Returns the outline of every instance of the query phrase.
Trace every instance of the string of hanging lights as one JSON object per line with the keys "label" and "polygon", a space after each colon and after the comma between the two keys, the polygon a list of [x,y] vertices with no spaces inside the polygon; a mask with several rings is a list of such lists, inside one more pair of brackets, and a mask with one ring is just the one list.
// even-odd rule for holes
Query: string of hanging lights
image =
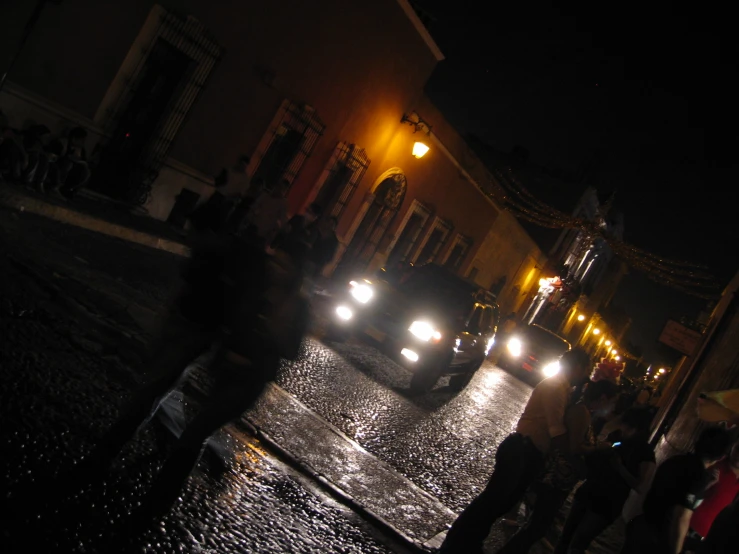
{"label": "string of hanging lights", "polygon": [[624,242],[610,235],[601,216],[596,220],[575,217],[560,211],[543,202],[530,192],[512,175],[496,171],[497,185],[502,194],[496,195],[491,192],[487,194],[516,217],[542,227],[553,229],[575,229],[587,234],[590,240],[599,239],[603,240],[610,246],[614,253],[631,266],[646,274],[650,279],[690,295],[705,299],[716,299],[719,287],[705,266],[689,261],[669,259]]}

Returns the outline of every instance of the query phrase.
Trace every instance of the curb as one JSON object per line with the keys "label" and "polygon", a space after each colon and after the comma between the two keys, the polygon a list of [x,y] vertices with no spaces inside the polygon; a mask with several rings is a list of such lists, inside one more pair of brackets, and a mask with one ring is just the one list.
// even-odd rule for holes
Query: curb
{"label": "curb", "polygon": [[17,211],[30,213],[48,218],[63,223],[156,249],[184,257],[189,257],[191,251],[185,244],[153,235],[82,213],[70,208],[51,204],[16,192],[4,187],[0,190],[0,204]]}
{"label": "curb", "polygon": [[[445,530],[432,537],[428,537],[422,542],[410,536],[379,514],[364,505],[352,495],[281,444],[266,431],[247,412],[236,422],[236,426],[242,426],[260,440],[280,459],[315,482],[330,495],[350,508],[362,517],[397,540],[403,542],[410,549],[420,554],[427,554],[437,550],[446,534]],[[319,421],[330,430],[330,432],[342,441],[356,445],[357,449],[364,450],[358,444],[278,385],[273,382],[267,386],[281,396],[288,397],[310,416]],[[422,490],[406,478],[402,478],[426,496],[440,505],[442,504],[428,493]],[[443,508],[451,515],[455,515],[450,510]],[[366,454],[375,458],[372,454]]]}

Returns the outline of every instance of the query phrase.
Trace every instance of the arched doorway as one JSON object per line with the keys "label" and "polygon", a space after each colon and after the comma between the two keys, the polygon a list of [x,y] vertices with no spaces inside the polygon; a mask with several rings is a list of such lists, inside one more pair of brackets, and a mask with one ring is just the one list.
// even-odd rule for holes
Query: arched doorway
{"label": "arched doorway", "polygon": [[343,257],[340,266],[345,270],[359,271],[364,269],[371,261],[381,241],[399,210],[403,202],[407,187],[406,176],[398,169],[391,169],[383,174],[374,189],[371,202],[348,247]]}

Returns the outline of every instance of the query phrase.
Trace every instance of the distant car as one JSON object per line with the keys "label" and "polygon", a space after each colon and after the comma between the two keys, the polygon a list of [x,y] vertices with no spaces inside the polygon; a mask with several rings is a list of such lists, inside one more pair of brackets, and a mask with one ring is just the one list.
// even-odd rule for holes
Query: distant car
{"label": "distant car", "polygon": [[413,372],[410,387],[413,392],[425,392],[433,388],[441,375],[451,374],[450,387],[457,390],[463,389],[485,360],[493,344],[500,315],[493,296],[472,283],[437,265],[426,265],[419,267],[408,267],[401,275],[387,276],[382,272],[370,278],[351,281],[345,292],[337,296],[327,339],[341,340],[351,335],[380,344],[383,350]]}
{"label": "distant car", "polygon": [[546,378],[555,375],[559,372],[559,356],[573,348],[568,341],[552,332],[536,324],[519,327],[508,338],[505,343],[500,345],[500,351],[497,365],[502,368],[531,383],[537,383]]}

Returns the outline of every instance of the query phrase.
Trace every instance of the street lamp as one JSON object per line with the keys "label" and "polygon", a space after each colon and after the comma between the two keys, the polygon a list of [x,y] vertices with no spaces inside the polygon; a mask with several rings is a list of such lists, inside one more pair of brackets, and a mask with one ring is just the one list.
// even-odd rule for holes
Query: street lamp
{"label": "street lamp", "polygon": [[[414,127],[414,133],[420,131],[430,137],[431,131],[431,127],[415,112],[413,112],[409,115],[405,113],[401,119],[401,123],[407,123]],[[418,159],[424,156],[429,150],[429,146],[421,141],[415,141],[412,150],[412,156]]]}
{"label": "street lamp", "polygon": [[586,318],[584,314],[580,314],[577,316],[577,320],[581,322],[585,320]]}
{"label": "street lamp", "polygon": [[594,336],[595,335],[601,334],[599,333],[601,332],[599,328],[594,328],[592,332],[593,332]]}
{"label": "street lamp", "polygon": [[611,344],[612,344],[610,340],[606,340],[605,343],[606,346],[611,346]]}
{"label": "street lamp", "polygon": [[413,157],[417,158],[417,159],[422,157],[429,151],[429,147],[421,141],[416,141],[413,146],[412,153]]}
{"label": "street lamp", "polygon": [[663,368],[661,368],[658,370],[660,374],[663,374],[667,371]]}

